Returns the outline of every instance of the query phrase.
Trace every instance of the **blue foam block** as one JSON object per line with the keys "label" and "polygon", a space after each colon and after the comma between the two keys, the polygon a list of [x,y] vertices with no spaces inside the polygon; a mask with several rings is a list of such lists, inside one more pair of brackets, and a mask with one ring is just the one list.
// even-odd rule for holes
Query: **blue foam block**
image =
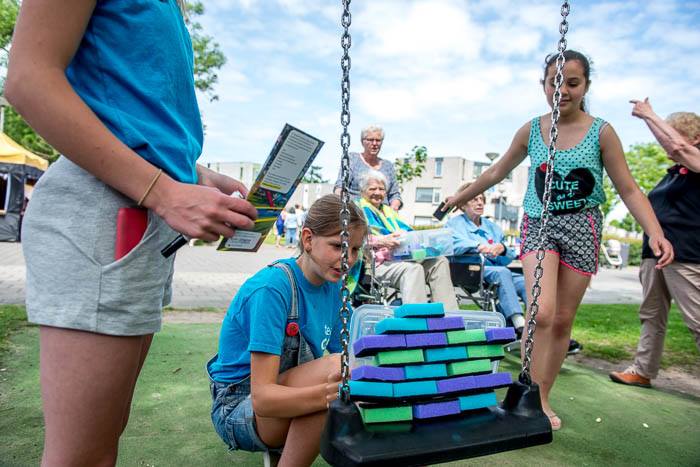
{"label": "blue foam block", "polygon": [[513,341],[516,339],[516,334],[514,328],[510,327],[504,328],[490,328],[486,330],[486,337],[488,343],[505,343]]}
{"label": "blue foam block", "polygon": [[463,346],[455,346],[453,347],[446,347],[425,349],[424,352],[426,362],[431,362],[454,361],[463,360],[467,358],[467,348]]}
{"label": "blue foam block", "polygon": [[398,318],[419,317],[440,317],[444,316],[444,307],[442,303],[423,303],[419,304],[403,304],[394,310],[394,317]]}
{"label": "blue foam block", "polygon": [[443,332],[437,332],[435,333],[425,333],[409,334],[405,335],[405,343],[407,348],[420,348],[440,346],[447,346],[447,335]]}
{"label": "blue foam block", "polygon": [[429,329],[425,318],[385,318],[377,323],[375,327],[375,333],[379,334],[409,332],[421,332]]}
{"label": "blue foam block", "polygon": [[393,397],[407,397],[437,394],[438,390],[437,389],[436,381],[432,380],[425,381],[417,381],[397,383],[393,383]]}
{"label": "blue foam block", "polygon": [[460,402],[457,400],[447,400],[445,401],[425,403],[413,405],[413,417],[417,419],[423,419],[454,415],[461,412]]}
{"label": "blue foam block", "polygon": [[464,322],[462,317],[457,316],[438,318],[427,318],[427,326],[428,330],[433,331],[440,331],[460,329],[464,329],[465,327]]}
{"label": "blue foam block", "polygon": [[495,392],[487,392],[489,393],[484,393],[467,396],[463,396],[458,398],[461,411],[475,410],[492,406],[497,405],[497,398]]}
{"label": "blue foam block", "polygon": [[510,373],[506,372],[496,373],[480,375],[474,376],[475,384],[475,388],[496,388],[505,386],[509,386],[512,382],[512,378]]}
{"label": "blue foam block", "polygon": [[360,357],[368,355],[372,355],[378,351],[390,349],[406,348],[406,341],[404,335],[400,334],[388,334],[386,335],[369,335],[363,336],[356,340],[353,345],[353,349],[356,357]]}
{"label": "blue foam block", "polygon": [[402,368],[406,379],[417,379],[438,378],[447,377],[447,369],[445,364],[441,363],[435,364],[410,365]]}
{"label": "blue foam block", "polygon": [[352,380],[348,382],[350,389],[350,395],[354,397],[368,396],[379,397],[393,397],[393,387],[392,383],[360,381]]}
{"label": "blue foam block", "polygon": [[400,367],[377,367],[375,366],[365,365],[352,369],[351,374],[352,380],[367,380],[390,381],[401,381],[405,379],[404,369]]}
{"label": "blue foam block", "polygon": [[438,392],[441,394],[460,392],[474,389],[476,387],[475,384],[474,376],[466,376],[462,377],[452,378],[440,380],[437,383]]}

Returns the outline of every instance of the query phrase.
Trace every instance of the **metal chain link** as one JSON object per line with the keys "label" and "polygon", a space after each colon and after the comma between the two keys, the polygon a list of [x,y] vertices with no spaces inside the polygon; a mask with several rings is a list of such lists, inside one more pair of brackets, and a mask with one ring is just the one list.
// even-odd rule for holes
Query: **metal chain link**
{"label": "metal chain link", "polygon": [[569,1],[564,1],[561,8],[562,19],[559,29],[561,35],[558,44],[558,53],[556,61],[555,92],[554,92],[551,116],[550,141],[548,149],[548,155],[542,202],[543,206],[538,235],[538,249],[536,255],[537,262],[534,274],[535,280],[531,290],[532,300],[530,307],[530,316],[527,324],[528,330],[521,373],[519,378],[521,382],[528,385],[532,384],[531,375],[531,365],[534,342],[534,336],[536,328],[536,317],[539,310],[538,300],[541,293],[540,281],[543,275],[542,263],[545,256],[544,246],[546,238],[546,226],[550,217],[549,206],[551,197],[556,147],[556,143],[558,136],[558,124],[560,112],[561,86],[563,82],[563,69],[565,61],[564,52],[567,46],[566,35],[568,31],[567,17],[570,11]]}
{"label": "metal chain link", "polygon": [[350,316],[349,306],[350,294],[348,287],[349,259],[349,224],[350,216],[349,205],[350,201],[349,190],[349,156],[350,136],[348,132],[348,127],[350,123],[350,112],[349,108],[350,94],[350,85],[349,74],[351,63],[349,52],[351,45],[351,38],[349,30],[351,23],[350,4],[352,0],[342,0],[343,10],[341,21],[343,28],[343,34],[341,38],[343,53],[341,60],[342,77],[341,84],[341,124],[343,129],[340,140],[342,149],[341,172],[342,183],[341,198],[342,206],[340,214],[341,234],[341,267],[342,279],[341,294],[342,304],[340,315],[342,326],[340,336],[342,345],[341,362],[341,375],[340,398],[346,403],[349,399],[349,336],[348,323]]}

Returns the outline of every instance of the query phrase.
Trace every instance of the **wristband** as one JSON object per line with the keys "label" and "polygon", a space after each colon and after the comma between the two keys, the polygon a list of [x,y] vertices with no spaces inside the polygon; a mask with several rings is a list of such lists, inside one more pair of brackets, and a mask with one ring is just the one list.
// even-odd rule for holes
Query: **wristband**
{"label": "wristband", "polygon": [[151,181],[144,193],[141,197],[137,204],[140,207],[143,203],[146,198],[153,188],[155,184],[163,172],[164,171],[160,168]]}

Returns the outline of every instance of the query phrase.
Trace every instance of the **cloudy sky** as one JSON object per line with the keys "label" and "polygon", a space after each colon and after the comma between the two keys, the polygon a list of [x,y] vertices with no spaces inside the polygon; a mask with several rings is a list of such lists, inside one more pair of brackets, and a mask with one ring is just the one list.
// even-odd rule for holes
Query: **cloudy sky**
{"label": "cloudy sky", "polygon": [[[517,129],[527,120],[548,111],[539,82],[544,56],[557,47],[560,4],[556,1],[522,0],[356,0],[351,3],[352,17],[351,123],[352,149],[360,149],[360,128],[373,123],[383,125],[387,134],[381,156],[394,160],[416,145],[426,145],[431,156],[458,156],[485,161],[484,152],[504,152]],[[219,74],[218,101],[199,100],[207,129],[202,161],[264,161],[285,121],[327,142],[317,159],[326,177],[334,180],[339,166],[340,102],[340,0],[206,0],[206,14],[200,18],[206,32],[215,38],[229,60]],[[631,117],[629,99],[649,96],[659,115],[681,110],[700,112],[700,0],[607,1],[574,0],[571,8],[568,46],[592,57],[594,72],[588,97],[591,113],[612,122],[625,146],[653,140],[642,122]]]}

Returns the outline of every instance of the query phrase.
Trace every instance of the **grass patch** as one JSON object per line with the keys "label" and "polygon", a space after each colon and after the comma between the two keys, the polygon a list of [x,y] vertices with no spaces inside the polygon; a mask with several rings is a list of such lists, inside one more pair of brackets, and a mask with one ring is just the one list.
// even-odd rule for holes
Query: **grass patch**
{"label": "grass patch", "polygon": [[[609,381],[606,376],[566,361],[552,396],[553,405],[563,419],[564,428],[556,434],[553,444],[499,454],[487,459],[476,459],[451,463],[456,466],[482,465],[486,462],[504,466],[536,465],[695,465],[700,457],[700,429],[697,424],[700,413],[700,401],[658,391],[620,386]],[[219,326],[212,324],[181,325],[169,324],[157,335],[136,388],[130,422],[120,444],[119,466],[167,465],[258,466],[262,464],[262,455],[240,452],[229,453],[212,428],[209,416],[210,400],[204,364],[216,350]],[[33,326],[14,333],[6,371],[0,379],[0,436],[3,440],[1,464],[13,466],[37,465],[40,459],[43,432],[38,380],[38,330]],[[501,369],[517,374],[519,363],[512,355],[501,363]],[[320,458],[314,465],[326,465]]]}
{"label": "grass patch", "polygon": [[7,350],[9,335],[15,331],[27,325],[27,319],[25,310],[23,306],[15,305],[0,305],[0,354]]}

